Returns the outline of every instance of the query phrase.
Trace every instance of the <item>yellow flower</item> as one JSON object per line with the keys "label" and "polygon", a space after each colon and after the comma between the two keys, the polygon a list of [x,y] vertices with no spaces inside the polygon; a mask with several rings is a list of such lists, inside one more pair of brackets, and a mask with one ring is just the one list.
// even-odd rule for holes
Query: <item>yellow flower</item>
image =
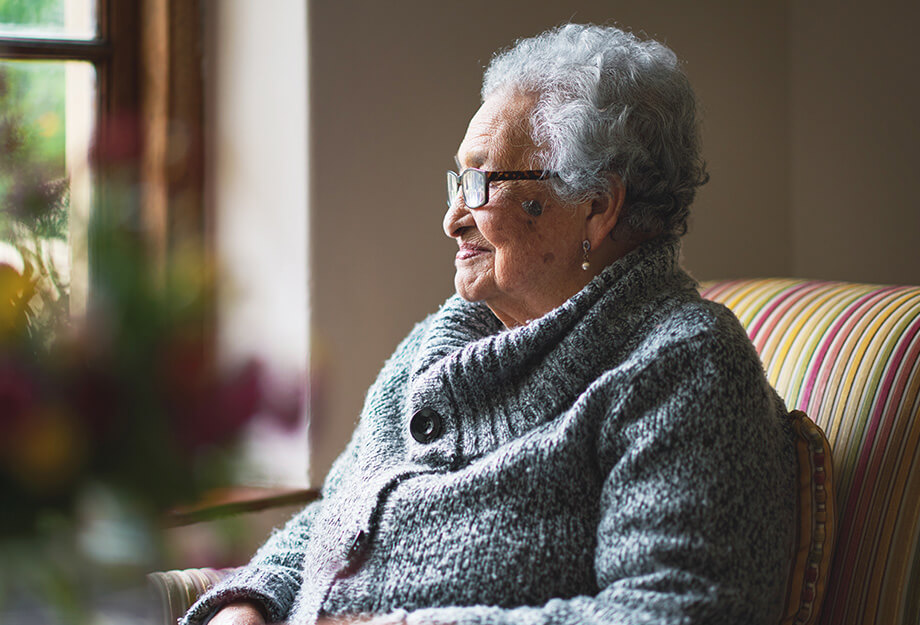
{"label": "yellow flower", "polygon": [[64,490],[73,483],[86,458],[87,446],[85,437],[70,412],[61,406],[49,405],[39,405],[36,411],[29,415],[11,437],[6,454],[7,469],[26,488],[37,493],[55,493]]}
{"label": "yellow flower", "polygon": [[30,280],[21,275],[15,268],[7,264],[0,264],[0,342],[14,333],[21,331],[26,321],[26,307],[34,292],[34,287]]}

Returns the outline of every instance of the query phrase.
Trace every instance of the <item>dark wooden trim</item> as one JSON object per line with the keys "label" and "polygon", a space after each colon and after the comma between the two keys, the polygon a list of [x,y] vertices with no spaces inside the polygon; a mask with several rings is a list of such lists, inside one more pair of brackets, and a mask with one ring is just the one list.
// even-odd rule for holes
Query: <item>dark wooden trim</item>
{"label": "dark wooden trim", "polygon": [[102,109],[101,121],[114,115],[120,118],[114,122],[118,124],[118,132],[123,133],[128,125],[134,126],[133,130],[140,138],[139,119],[135,119],[135,124],[126,124],[124,119],[126,115],[139,116],[141,97],[141,74],[140,53],[141,35],[140,3],[135,0],[99,0],[99,37],[110,46],[112,54],[98,64],[99,76],[99,92]]}
{"label": "dark wooden trim", "polygon": [[91,301],[98,280],[101,258],[105,255],[95,234],[97,225],[103,230],[117,223],[125,226],[126,231],[137,231],[136,224],[127,223],[123,215],[139,215],[138,206],[125,206],[125,202],[133,201],[132,193],[112,193],[113,189],[125,190],[138,187],[140,183],[139,161],[142,150],[141,90],[142,78],[140,60],[141,24],[140,13],[141,3],[136,0],[98,0],[97,13],[99,38],[111,48],[111,55],[96,62],[98,92],[96,133],[93,143],[92,165],[97,177],[94,194],[88,253],[90,279],[89,296]]}
{"label": "dark wooden trim", "polygon": [[32,38],[22,38],[0,37],[0,58],[6,59],[31,60],[79,60],[95,62],[99,62],[111,57],[112,49],[108,42],[101,39],[89,40],[75,40]]}
{"label": "dark wooden trim", "polygon": [[177,527],[215,519],[231,515],[294,505],[305,505],[319,498],[320,492],[316,489],[265,489],[240,487],[223,489],[210,493],[200,503],[176,509],[167,513],[164,523],[165,527]]}
{"label": "dark wooden trim", "polygon": [[[96,123],[90,160],[95,177],[87,245],[88,274],[87,306],[91,308],[100,283],[104,282],[105,260],[109,247],[101,234],[120,221],[118,213],[129,215],[137,214],[137,207],[122,205],[127,201],[133,201],[131,193],[117,193],[116,189],[129,190],[139,185],[138,157],[140,153],[139,102],[139,24],[137,2],[118,0],[97,0],[97,25],[99,38],[110,46],[111,54],[96,62],[97,94]],[[132,12],[130,4],[136,5]]]}

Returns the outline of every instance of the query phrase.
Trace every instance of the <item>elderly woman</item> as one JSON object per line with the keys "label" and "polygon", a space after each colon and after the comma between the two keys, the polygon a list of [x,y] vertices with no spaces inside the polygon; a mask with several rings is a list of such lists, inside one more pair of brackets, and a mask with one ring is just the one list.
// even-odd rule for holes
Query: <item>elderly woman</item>
{"label": "elderly woman", "polygon": [[693,281],[678,265],[679,245],[696,188],[705,182],[692,89],[669,48],[610,27],[568,25],[525,40],[494,57],[485,75],[481,105],[455,155],[460,173],[449,172],[444,232],[457,242],[455,295],[405,337],[370,389],[355,435],[327,477],[322,496],[271,537],[247,567],[200,599],[186,618],[187,623],[312,623],[328,618],[417,623],[771,623],[781,607],[793,528],[794,456],[784,404],[766,382],[758,356],[736,319],[723,307],[700,299]]}

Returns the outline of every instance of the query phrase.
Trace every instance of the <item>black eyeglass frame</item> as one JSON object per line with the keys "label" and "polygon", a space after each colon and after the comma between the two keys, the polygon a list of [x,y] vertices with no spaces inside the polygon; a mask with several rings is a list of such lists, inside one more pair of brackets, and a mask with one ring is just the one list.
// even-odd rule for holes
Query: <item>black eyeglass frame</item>
{"label": "black eyeglass frame", "polygon": [[448,207],[452,205],[454,199],[459,195],[463,178],[468,172],[476,172],[482,176],[483,184],[483,201],[474,205],[467,203],[466,193],[464,199],[467,208],[473,209],[482,207],[489,202],[489,183],[499,181],[524,180],[544,180],[558,177],[558,173],[548,170],[490,171],[474,168],[468,168],[459,173],[449,170],[447,172],[448,192],[447,203]]}

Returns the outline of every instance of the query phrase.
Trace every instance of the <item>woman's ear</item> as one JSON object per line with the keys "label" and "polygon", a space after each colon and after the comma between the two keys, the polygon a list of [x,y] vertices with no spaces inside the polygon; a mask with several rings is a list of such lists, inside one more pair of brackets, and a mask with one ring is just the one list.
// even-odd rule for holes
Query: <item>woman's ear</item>
{"label": "woman's ear", "polygon": [[607,190],[595,196],[591,201],[590,210],[586,222],[586,232],[587,238],[590,242],[592,249],[597,249],[614,229],[621,215],[625,199],[625,188],[619,177],[614,175],[611,179],[611,184]]}

